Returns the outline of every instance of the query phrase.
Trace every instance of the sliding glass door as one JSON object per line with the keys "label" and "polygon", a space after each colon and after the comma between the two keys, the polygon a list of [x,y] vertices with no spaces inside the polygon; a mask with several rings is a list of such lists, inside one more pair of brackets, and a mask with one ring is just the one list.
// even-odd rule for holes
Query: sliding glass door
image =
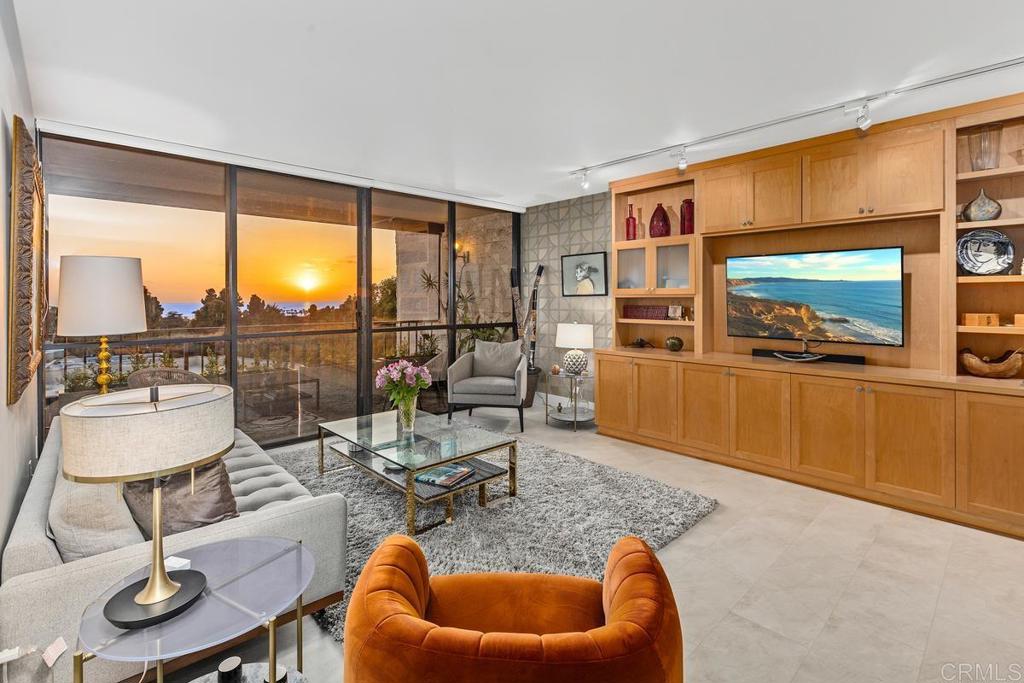
{"label": "sliding glass door", "polygon": [[[143,385],[155,372],[175,370],[181,380],[229,383],[235,388],[237,425],[264,445],[312,437],[319,422],[386,408],[386,399],[372,388],[372,374],[384,364],[403,357],[427,365],[437,382],[422,395],[420,408],[439,413],[447,410],[445,380],[449,360],[472,348],[475,340],[512,338],[509,270],[517,265],[518,215],[428,198],[374,190],[54,136],[43,136],[41,143],[49,223],[47,246],[49,302],[57,303],[61,254],[121,255],[142,257],[149,325],[146,333],[112,338],[114,390]],[[57,307],[50,306],[45,363],[40,374],[40,421],[44,431],[62,406],[94,391],[96,340],[54,337]]]}

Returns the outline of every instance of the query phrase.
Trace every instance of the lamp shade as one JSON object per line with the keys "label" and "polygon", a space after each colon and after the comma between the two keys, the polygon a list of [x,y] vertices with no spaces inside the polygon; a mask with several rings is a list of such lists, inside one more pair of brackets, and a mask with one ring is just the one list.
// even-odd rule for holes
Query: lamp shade
{"label": "lamp shade", "polygon": [[159,401],[150,401],[150,389],[136,389],[86,397],[66,406],[60,411],[64,476],[72,481],[91,482],[130,481],[167,475],[209,462],[226,453],[234,443],[233,391],[228,385],[173,385],[160,387]]}
{"label": "lamp shade", "polygon": [[565,323],[558,323],[556,331],[556,336],[555,345],[560,348],[579,349],[592,349],[594,345],[593,328],[593,324]]}
{"label": "lamp shade", "polygon": [[92,337],[143,332],[147,327],[140,258],[101,256],[62,256],[60,261],[57,332],[61,336],[77,336]]}

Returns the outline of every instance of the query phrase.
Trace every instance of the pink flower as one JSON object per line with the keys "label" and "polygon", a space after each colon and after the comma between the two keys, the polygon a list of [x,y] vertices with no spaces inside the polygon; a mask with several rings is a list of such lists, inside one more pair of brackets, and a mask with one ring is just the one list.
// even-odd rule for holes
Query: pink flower
{"label": "pink flower", "polygon": [[405,377],[406,384],[410,386],[414,386],[416,382],[415,375],[411,374],[406,374]]}
{"label": "pink flower", "polygon": [[432,381],[431,376],[429,370],[425,366],[419,368],[419,373],[422,379],[429,385]]}
{"label": "pink flower", "polygon": [[375,380],[375,384],[376,388],[381,389],[383,388],[386,382],[384,376],[380,373],[378,373]]}

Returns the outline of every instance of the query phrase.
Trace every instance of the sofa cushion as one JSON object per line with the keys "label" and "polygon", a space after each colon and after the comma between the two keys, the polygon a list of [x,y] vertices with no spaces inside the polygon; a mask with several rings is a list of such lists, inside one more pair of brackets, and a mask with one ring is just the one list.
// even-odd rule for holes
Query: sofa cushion
{"label": "sofa cushion", "polygon": [[[238,516],[238,512],[227,472],[221,459],[195,470],[194,493],[192,489],[192,476],[190,472],[179,473],[171,476],[163,486],[162,503],[162,525],[165,536],[220,522]],[[143,536],[148,540],[152,537],[152,516],[153,480],[127,482],[124,487],[124,498]]]}
{"label": "sofa cushion", "polygon": [[268,508],[294,500],[312,497],[308,490],[304,487],[290,474],[274,462],[272,458],[245,433],[236,429],[235,436],[235,447],[223,457],[223,463],[227,470],[238,512],[243,515],[265,508]]}
{"label": "sofa cushion", "polygon": [[522,347],[520,341],[514,341],[505,343],[482,341],[478,340],[475,345],[473,360],[473,372],[474,376],[513,378],[522,356]]}
{"label": "sofa cushion", "polygon": [[63,562],[70,562],[145,541],[127,505],[119,493],[115,484],[96,484],[71,482],[63,477],[62,459],[57,470],[48,516],[49,527],[55,544]]}
{"label": "sofa cushion", "polygon": [[453,394],[515,395],[516,391],[516,384],[514,380],[508,377],[490,376],[476,376],[456,382],[453,386]]}

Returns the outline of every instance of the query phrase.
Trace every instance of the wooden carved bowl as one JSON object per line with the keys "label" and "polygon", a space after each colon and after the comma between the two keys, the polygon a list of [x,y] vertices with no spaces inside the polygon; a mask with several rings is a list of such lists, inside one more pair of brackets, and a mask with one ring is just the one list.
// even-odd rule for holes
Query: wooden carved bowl
{"label": "wooden carved bowl", "polygon": [[991,360],[987,360],[979,357],[968,348],[961,350],[959,356],[961,364],[968,373],[975,376],[989,378],[1012,378],[1017,376],[1024,365],[1024,356],[1020,350],[1006,352],[998,358]]}

